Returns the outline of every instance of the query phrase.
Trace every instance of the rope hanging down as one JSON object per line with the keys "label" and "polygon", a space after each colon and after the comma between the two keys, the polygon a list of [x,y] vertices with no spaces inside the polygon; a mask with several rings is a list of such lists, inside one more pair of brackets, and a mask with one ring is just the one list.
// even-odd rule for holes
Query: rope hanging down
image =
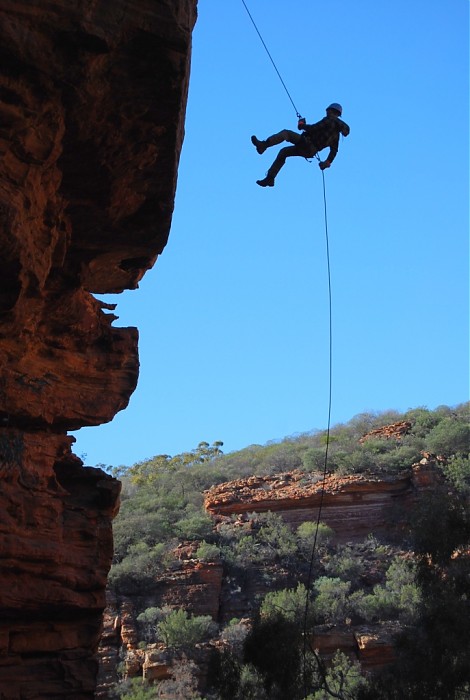
{"label": "rope hanging down", "polygon": [[272,64],[279,78],[290,101],[296,113],[297,118],[301,116],[297,109],[280,73],[268,49],[258,28],[245,2],[245,0],[241,0],[250,19],[255,29]]}
{"label": "rope hanging down", "polygon": [[[324,172],[322,170],[324,213],[326,250],[328,290],[329,324],[329,387],[328,410],[325,452],[321,491],[314,538],[310,558],[306,589],[306,595],[303,630],[303,664],[304,686],[305,699],[308,694],[307,665],[306,662],[307,648],[307,630],[309,607],[309,595],[312,582],[314,562],[324,497],[325,491],[324,485],[328,470],[328,456],[330,440],[331,417],[332,405],[332,372],[333,340],[332,317],[332,295],[331,274],[327,209],[325,178]],[[323,663],[313,647],[312,650],[321,674],[326,686],[326,675]],[[313,646],[314,634],[312,634],[312,646]]]}
{"label": "rope hanging down", "polygon": [[[307,667],[306,659],[307,649],[307,627],[309,607],[309,593],[312,582],[314,562],[325,490],[324,486],[328,468],[328,456],[330,439],[332,396],[332,349],[333,345],[332,320],[332,298],[331,275],[328,228],[325,177],[322,170],[326,251],[329,309],[329,388],[328,411],[325,453],[323,474],[319,505],[314,538],[311,553],[307,580],[303,630],[303,668],[305,698],[307,698],[308,692]],[[245,0],[241,0],[250,19],[274,68],[293,107],[298,118],[301,116],[297,109],[295,104],[256,24],[246,4]],[[326,681],[326,673],[324,665],[318,654],[312,649],[314,656],[327,691],[332,697],[340,697],[329,688]],[[320,160],[319,154],[315,154],[316,159]]]}

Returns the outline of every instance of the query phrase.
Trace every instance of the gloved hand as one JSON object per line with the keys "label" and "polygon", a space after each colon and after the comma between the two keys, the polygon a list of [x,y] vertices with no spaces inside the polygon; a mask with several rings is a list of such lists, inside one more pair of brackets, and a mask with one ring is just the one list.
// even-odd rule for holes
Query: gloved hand
{"label": "gloved hand", "polygon": [[320,161],[319,166],[322,171],[327,168],[329,168],[331,164],[328,160],[321,162]]}
{"label": "gloved hand", "polygon": [[306,121],[304,117],[299,117],[298,122],[298,128],[299,130],[303,129],[306,125]]}

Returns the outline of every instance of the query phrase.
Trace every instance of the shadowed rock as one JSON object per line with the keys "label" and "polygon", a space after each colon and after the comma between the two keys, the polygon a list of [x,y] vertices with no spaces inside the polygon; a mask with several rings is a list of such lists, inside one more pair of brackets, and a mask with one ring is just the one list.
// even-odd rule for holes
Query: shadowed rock
{"label": "shadowed rock", "polygon": [[196,0],[115,0],[33,3],[22,0],[4,0],[0,10],[0,472],[0,697],[5,698],[94,698],[96,671],[94,654],[100,633],[106,581],[112,555],[111,521],[118,507],[119,483],[98,469],[85,468],[73,453],[67,431],[108,422],[127,405],[138,379],[137,329],[113,327],[113,306],[99,301],[92,295],[134,289],[165,247],[170,229],[183,133],[189,74],[192,29],[196,18]]}

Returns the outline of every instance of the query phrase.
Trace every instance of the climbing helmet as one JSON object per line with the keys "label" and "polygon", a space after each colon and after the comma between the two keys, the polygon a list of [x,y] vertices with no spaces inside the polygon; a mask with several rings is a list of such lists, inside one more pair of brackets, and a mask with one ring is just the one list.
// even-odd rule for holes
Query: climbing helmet
{"label": "climbing helmet", "polygon": [[339,114],[341,117],[342,111],[342,106],[338,103],[332,103],[326,108],[327,110],[332,109],[333,109],[340,113]]}

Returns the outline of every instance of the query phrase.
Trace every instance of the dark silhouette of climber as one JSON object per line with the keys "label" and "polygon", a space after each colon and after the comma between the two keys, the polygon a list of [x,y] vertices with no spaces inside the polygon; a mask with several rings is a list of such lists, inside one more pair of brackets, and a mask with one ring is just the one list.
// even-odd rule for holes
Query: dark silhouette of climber
{"label": "dark silhouette of climber", "polygon": [[326,109],[326,117],[314,124],[308,125],[303,117],[299,117],[298,128],[304,132],[301,134],[285,129],[263,141],[252,135],[251,140],[260,155],[268,148],[286,141],[294,145],[282,148],[268,171],[265,178],[261,180],[257,180],[257,184],[263,187],[274,186],[275,177],[283,166],[287,157],[296,156],[311,158],[325,148],[330,147],[328,156],[325,161],[318,163],[321,170],[330,167],[338,151],[340,133],[346,137],[350,132],[349,126],[340,119],[342,108],[339,103],[332,103]]}

